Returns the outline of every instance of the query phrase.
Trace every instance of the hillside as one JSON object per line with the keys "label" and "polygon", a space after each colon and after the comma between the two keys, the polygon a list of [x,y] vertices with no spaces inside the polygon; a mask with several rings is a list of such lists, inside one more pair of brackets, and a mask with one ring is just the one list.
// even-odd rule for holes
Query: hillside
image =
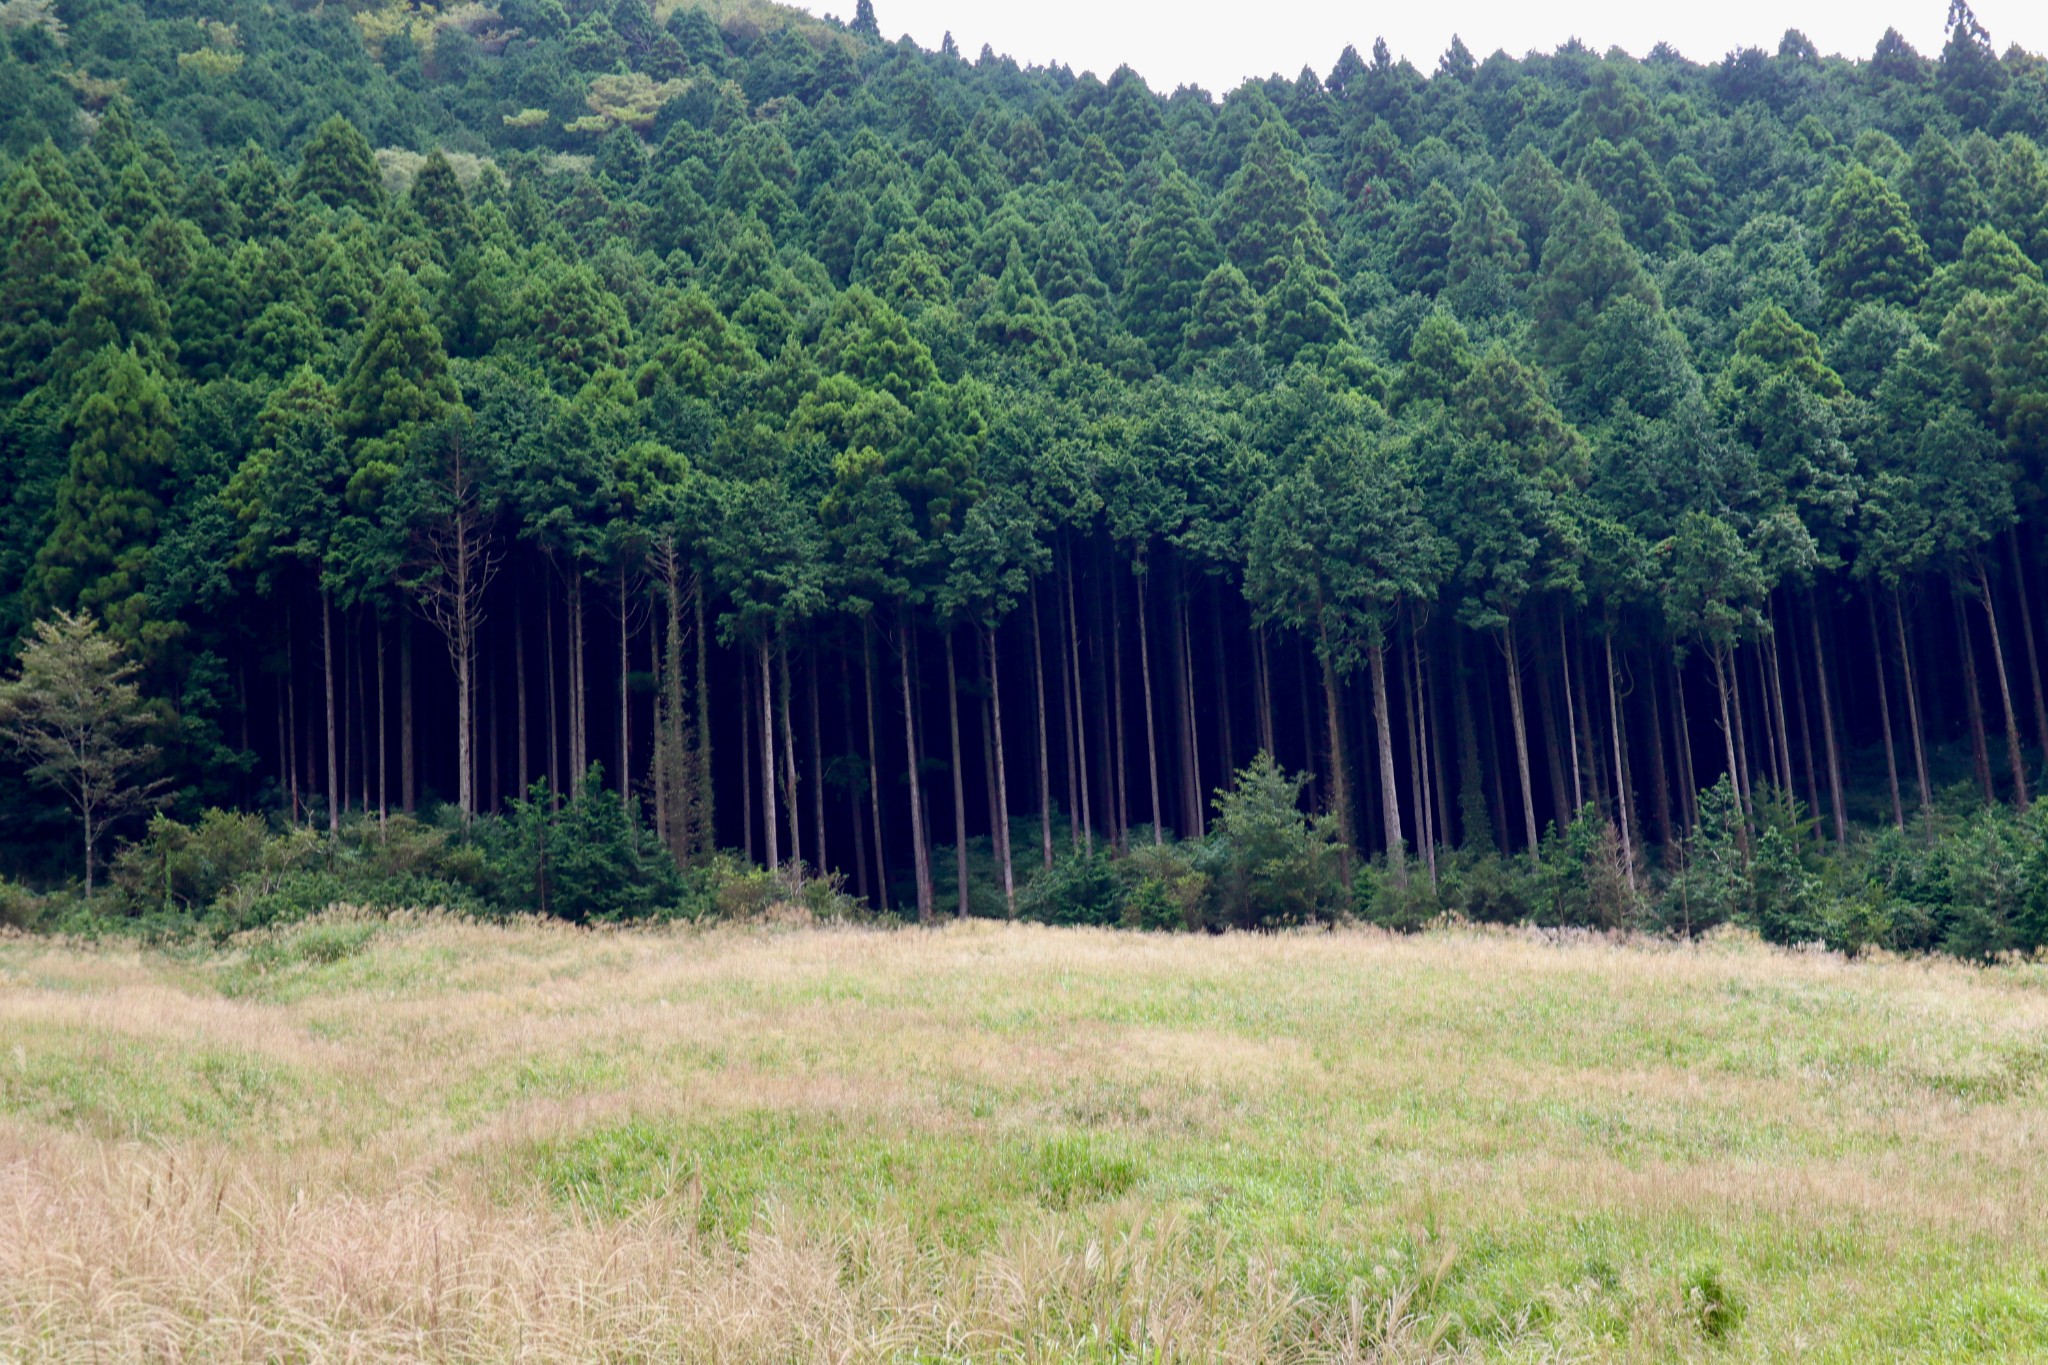
{"label": "hillside", "polygon": [[[1491,54],[1457,43],[1427,75],[1377,48],[1218,94],[890,43],[865,2],[844,25],[748,0],[706,8],[525,0],[444,7],[10,1],[1,9],[0,632],[23,667],[133,667],[119,788],[76,823],[61,803],[64,761],[0,785],[0,868],[59,901],[8,915],[259,923],[336,897],[341,864],[377,863],[369,899],[610,915],[671,911],[744,863],[836,877],[875,907],[1217,926],[1367,916],[1402,925],[1450,916],[1692,930],[1737,918],[1775,939],[1997,956],[2048,937],[2048,827],[2029,811],[2048,751],[2040,517],[2048,366],[2048,62],[1993,42],[1961,3],[1939,55],[1886,35],[1868,62],[1823,58],[1798,34],[1703,65],[1672,52]],[[1259,902],[1213,835],[1261,752],[1304,813],[1309,880]],[[565,901],[546,848],[600,847],[624,899]],[[393,812],[419,813],[448,856],[405,866],[382,853]],[[64,900],[111,871],[115,899]]]}

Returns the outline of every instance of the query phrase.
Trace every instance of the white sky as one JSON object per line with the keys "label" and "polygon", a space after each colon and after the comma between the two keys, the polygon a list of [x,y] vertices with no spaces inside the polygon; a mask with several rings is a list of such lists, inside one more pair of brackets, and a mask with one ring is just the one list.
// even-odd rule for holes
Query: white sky
{"label": "white sky", "polygon": [[[1645,4],[1638,0],[1578,0],[1566,6],[1522,0],[1429,0],[1379,8],[1285,1],[1263,4],[1224,0],[874,0],[880,27],[889,39],[907,33],[922,46],[935,49],[948,29],[970,61],[985,43],[1031,66],[1061,61],[1104,77],[1126,61],[1162,94],[1190,81],[1220,95],[1250,76],[1296,75],[1305,63],[1325,75],[1347,42],[1367,57],[1377,35],[1428,75],[1456,32],[1480,60],[1496,49],[1550,51],[1574,35],[1597,52],[1616,44],[1640,57],[1661,39],[1695,61],[1715,61],[1734,47],[1757,46],[1773,52],[1786,27],[1798,26],[1822,52],[1866,57],[1887,26],[1896,26],[1923,55],[1935,55],[1944,41],[1945,0],[1700,0],[1684,5]],[[1977,0],[1973,8],[1999,52],[2015,40],[2030,52],[2048,51],[2048,0]],[[851,16],[854,0],[811,0],[808,8]]]}

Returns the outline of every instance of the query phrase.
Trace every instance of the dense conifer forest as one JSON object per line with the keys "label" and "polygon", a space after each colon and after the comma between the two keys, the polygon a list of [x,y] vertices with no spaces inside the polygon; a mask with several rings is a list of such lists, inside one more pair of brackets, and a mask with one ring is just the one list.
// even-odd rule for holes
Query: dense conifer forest
{"label": "dense conifer forest", "polygon": [[[1960,0],[1937,55],[1885,33],[1869,61],[1824,57],[1795,29],[1769,51],[1478,55],[1459,41],[1426,73],[1377,46],[1218,94],[887,41],[868,0],[845,22],[749,1],[521,0],[374,7],[211,0],[5,0],[0,68],[0,627],[11,656],[0,846],[17,918],[48,891],[78,914],[255,922],[328,896],[409,897],[588,918],[720,908],[768,878],[910,916],[974,912],[1211,928],[1361,914],[1401,926],[1442,914],[1687,931],[1738,918],[1776,939],[1991,954],[2048,939],[2048,828],[2029,811],[2048,753],[2043,479],[2048,427],[2048,61],[1996,45]],[[99,723],[68,749],[60,692]]]}

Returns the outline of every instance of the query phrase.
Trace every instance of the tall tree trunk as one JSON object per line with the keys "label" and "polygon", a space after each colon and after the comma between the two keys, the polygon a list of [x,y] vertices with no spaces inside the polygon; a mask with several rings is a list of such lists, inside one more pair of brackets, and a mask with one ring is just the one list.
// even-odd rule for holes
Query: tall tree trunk
{"label": "tall tree trunk", "polygon": [[2022,811],[2028,806],[2029,798],[2019,725],[2016,717],[2000,634],[1994,598],[1985,567],[1980,560],[1977,566],[1978,584],[1986,613],[2004,719],[2009,763],[2012,776],[2015,803]]}
{"label": "tall tree trunk", "polygon": [[1738,805],[1743,812],[1746,826],[1748,814],[1748,799],[1741,766],[1738,756],[1738,737],[1735,718],[1731,711],[1731,687],[1727,666],[1727,649],[1717,645],[1710,648],[1709,653],[1713,665],[1719,705],[1720,723],[1724,736],[1726,771],[1738,798]]}
{"label": "tall tree trunk", "polygon": [[514,610],[514,659],[516,706],[516,730],[518,794],[520,800],[527,799],[531,783],[529,713],[529,697],[527,675],[525,612]]}
{"label": "tall tree trunk", "polygon": [[1631,791],[1623,756],[1623,718],[1617,689],[1612,630],[1610,629],[1604,641],[1611,737],[1615,769],[1616,797],[1615,801],[1623,852],[1624,867],[1632,892],[1635,887],[1635,867],[1634,838],[1631,826]]}
{"label": "tall tree trunk", "polygon": [[778,876],[782,873],[778,821],[775,808],[776,779],[775,766],[776,731],[772,693],[772,665],[770,644],[764,632],[757,644],[757,660],[760,683],[758,716],[756,732],[759,738],[761,803],[767,868]]}
{"label": "tall tree trunk", "polygon": [[1220,740],[1221,776],[1224,785],[1232,785],[1235,768],[1235,751],[1232,717],[1232,695],[1229,651],[1225,648],[1219,580],[1212,574],[1208,579],[1211,630],[1210,643],[1215,661],[1215,678]]}
{"label": "tall tree trunk", "polygon": [[[755,760],[755,705],[748,695],[752,688],[751,676],[740,679],[740,763],[742,795],[742,828],[743,850],[747,862],[751,865],[755,858],[754,777],[757,767]],[[742,665],[742,673],[751,673],[753,664]],[[769,869],[772,874],[774,867],[771,863]],[[772,822],[772,796],[770,800]]]}
{"label": "tall tree trunk", "polygon": [[863,618],[862,633],[870,805],[879,909],[888,911],[888,868],[880,789],[881,778],[874,679],[873,625],[871,618]]}
{"label": "tall tree trunk", "polygon": [[1080,749],[1076,731],[1077,723],[1072,655],[1073,643],[1071,634],[1065,627],[1063,568],[1056,564],[1054,571],[1055,614],[1059,632],[1059,663],[1065,757],[1066,797],[1071,851],[1080,853],[1082,832],[1080,775],[1081,771]]}
{"label": "tall tree trunk", "polygon": [[1581,764],[1581,745],[1572,669],[1572,640],[1568,625],[1560,606],[1558,644],[1562,668],[1567,725],[1570,739],[1572,787],[1575,813],[1586,805]]}
{"label": "tall tree trunk", "polygon": [[1324,696],[1333,812],[1337,819],[1339,838],[1340,866],[1347,891],[1351,883],[1351,858],[1356,838],[1352,824],[1337,676],[1327,656],[1327,632],[1323,627],[1324,649],[1318,651]]}
{"label": "tall tree trunk", "polygon": [[1790,749],[1789,726],[1785,704],[1779,655],[1780,651],[1774,612],[1767,637],[1771,700],[1777,723],[1777,738],[1780,766],[1780,779],[1788,798],[1796,791]]}
{"label": "tall tree trunk", "polygon": [[1036,701],[1036,720],[1038,799],[1043,867],[1048,870],[1053,866],[1053,841],[1050,811],[1049,722],[1046,702],[1043,635],[1039,606],[1037,581],[1033,580],[1030,591],[1034,653],[1033,664]]}
{"label": "tall tree trunk", "polygon": [[2013,570],[2023,637],[2024,652],[2029,674],[2034,715],[2036,741],[2044,757],[2048,759],[2048,696],[2044,696],[2043,680],[2037,651],[2027,572],[2021,558],[2015,527],[2009,524],[2004,535]]}
{"label": "tall tree trunk", "polygon": [[1981,686],[1967,610],[1957,586],[1951,582],[1951,599],[1956,609],[1954,622],[1964,663],[1966,713],[1971,735],[1973,764],[1984,805],[1992,805],[1996,798],[1990,767],[1988,745],[1982,705]]}
{"label": "tall tree trunk", "polygon": [[360,626],[352,635],[350,658],[355,690],[355,724],[361,805],[366,815],[371,808],[371,784],[369,754],[369,726],[362,643],[362,633]]}
{"label": "tall tree trunk", "polygon": [[[1127,692],[1123,671],[1124,632],[1118,618],[1120,604],[1115,589],[1118,576],[1113,565],[1099,575],[1098,595],[1106,591],[1111,596],[1104,626],[1109,636],[1112,666],[1114,769],[1116,796],[1115,818],[1117,846],[1121,849],[1127,845],[1130,816],[1128,781],[1128,741],[1126,731]],[[994,647],[991,635],[991,656]]]}
{"label": "tall tree trunk", "polygon": [[1454,713],[1459,756],[1459,847],[1470,847],[1483,833],[1486,847],[1498,847],[1499,833],[1486,801],[1485,769],[1482,765],[1479,738],[1471,696],[1471,676],[1466,662],[1465,633],[1453,623],[1451,627],[1453,648]]}
{"label": "tall tree trunk", "polygon": [[1075,572],[1073,556],[1068,552],[1064,599],[1069,638],[1070,680],[1076,724],[1076,755],[1082,846],[1089,854],[1093,854],[1093,836],[1094,832],[1085,698],[1081,658],[1082,643],[1078,629],[1074,583]]}
{"label": "tall tree trunk", "polygon": [[630,794],[630,760],[631,746],[629,637],[630,621],[626,567],[621,563],[618,576],[618,603],[619,625],[618,648],[619,698],[619,744],[618,789],[622,804]]}
{"label": "tall tree trunk", "polygon": [[1672,811],[1670,770],[1667,761],[1663,717],[1659,704],[1659,687],[1653,666],[1646,671],[1646,708],[1650,724],[1650,752],[1652,763],[1653,811],[1657,823],[1660,850],[1667,852],[1674,848],[1674,831]]}
{"label": "tall tree trunk", "polygon": [[1533,861],[1540,856],[1540,851],[1527,740],[1527,733],[1520,678],[1519,657],[1511,621],[1500,628],[1500,644],[1506,667],[1513,735],[1516,751],[1527,845]]}
{"label": "tall tree trunk", "polygon": [[1787,650],[1791,661],[1794,705],[1800,737],[1800,774],[1804,780],[1803,798],[1814,819],[1816,841],[1824,841],[1826,836],[1821,827],[1820,815],[1822,808],[1819,773],[1815,760],[1805,667],[1798,648]]}
{"label": "tall tree trunk", "polygon": [[964,762],[960,733],[958,697],[959,693],[954,630],[949,623],[942,628],[948,688],[948,713],[951,747],[951,768],[955,845],[956,880],[958,900],[957,915],[962,919],[968,918],[970,907],[969,875],[966,844],[967,828],[964,789]]}
{"label": "tall tree trunk", "polygon": [[1889,790],[1896,828],[1902,831],[1905,827],[1886,677],[1886,663],[1877,618],[1873,592],[1865,595],[1872,644],[1874,672],[1877,685]]}
{"label": "tall tree trunk", "polygon": [[1093,752],[1095,784],[1111,845],[1120,846],[1123,838],[1115,813],[1115,784],[1114,737],[1116,730],[1112,715],[1108,667],[1103,644],[1110,634],[1102,618],[1099,563],[1097,564],[1097,591],[1088,595],[1090,620],[1089,638],[1092,644],[1092,690],[1095,703],[1097,732],[1102,739]]}
{"label": "tall tree trunk", "polygon": [[1140,571],[1137,575],[1137,621],[1140,647],[1152,833],[1155,847],[1163,846],[1163,818],[1154,704],[1154,691],[1149,650],[1149,615],[1146,589],[1148,581],[1146,573]]}
{"label": "tall tree trunk", "polygon": [[[544,684],[549,735],[547,759],[551,809],[559,806],[563,788],[564,744],[553,622],[553,592],[544,591]],[[751,835],[747,848],[751,862]]]}
{"label": "tall tree trunk", "polygon": [[1931,787],[1929,782],[1916,687],[1911,662],[1911,651],[1900,592],[1895,586],[1892,595],[1907,711],[1915,761],[1921,812],[1925,816],[1931,814]]}
{"label": "tall tree trunk", "polygon": [[994,760],[998,804],[993,823],[997,833],[997,851],[1002,871],[1006,913],[1013,920],[1016,914],[1013,860],[1011,854],[1005,747],[1001,707],[1000,670],[997,654],[997,632],[992,625],[985,632],[992,717]]}
{"label": "tall tree trunk", "polygon": [[1674,656],[1670,661],[1671,699],[1679,760],[1679,775],[1681,783],[1683,824],[1687,830],[1696,829],[1699,817],[1697,798],[1700,787],[1695,768],[1695,753],[1690,728],[1689,709],[1686,704],[1683,675]]}
{"label": "tall tree trunk", "polygon": [[696,681],[696,728],[697,762],[695,770],[696,790],[694,794],[696,820],[692,852],[708,852],[716,848],[715,799],[708,662],[709,635],[706,626],[706,611],[701,573],[693,573],[690,580],[693,606],[693,634]]}
{"label": "tall tree trunk", "polygon": [[1169,625],[1175,701],[1176,738],[1182,828],[1186,837],[1200,837],[1197,761],[1194,746],[1194,719],[1192,714],[1185,612],[1185,589],[1183,565],[1176,554],[1171,560],[1169,603],[1170,608]]}
{"label": "tall tree trunk", "polygon": [[1401,817],[1393,738],[1384,667],[1384,646],[1375,644],[1368,647],[1368,658],[1373,710],[1377,736],[1383,830],[1389,862],[1396,886],[1406,886],[1406,872],[1404,850],[1405,839]]}
{"label": "tall tree trunk", "polygon": [[924,925],[932,922],[934,909],[934,896],[925,835],[923,803],[916,738],[915,713],[911,682],[909,628],[906,620],[899,620],[900,678],[905,720],[905,735],[914,858],[919,920]]}
{"label": "tall tree trunk", "polygon": [[[860,898],[875,904],[874,884],[871,880],[867,852],[868,841],[862,836],[862,813],[859,793],[849,790],[849,827],[852,832],[856,866],[856,883]],[[843,650],[839,658],[841,675],[840,694],[842,717],[842,733],[847,744],[857,744],[852,708],[850,665]],[[876,785],[870,751],[867,787]]]}
{"label": "tall tree trunk", "polygon": [[580,787],[588,766],[587,694],[585,675],[586,660],[583,623],[584,607],[581,575],[573,567],[568,575],[567,618],[568,635],[569,733],[569,771],[566,776],[572,789]]}
{"label": "tall tree trunk", "polygon": [[326,748],[326,783],[328,806],[328,825],[330,834],[338,833],[340,819],[341,779],[338,761],[336,696],[331,617],[331,594],[323,582],[319,593],[321,605]]}
{"label": "tall tree trunk", "polygon": [[826,783],[821,750],[822,743],[818,697],[818,673],[815,646],[809,651],[810,665],[806,668],[809,729],[809,757],[813,776],[811,785],[816,866],[821,874],[828,874],[833,870],[827,850],[824,795]]}
{"label": "tall tree trunk", "polygon": [[1552,669],[1547,658],[1549,645],[1554,645],[1562,656],[1562,640],[1545,640],[1546,633],[1539,630],[1539,637],[1532,649],[1536,689],[1536,711],[1542,729],[1543,755],[1549,779],[1553,818],[1561,829],[1568,821],[1572,805],[1564,758],[1566,747],[1559,734],[1559,716],[1561,711],[1551,685]]}
{"label": "tall tree trunk", "polygon": [[1277,744],[1274,730],[1270,646],[1265,628],[1255,627],[1255,650],[1254,654],[1260,745],[1262,751],[1277,758]]}
{"label": "tall tree trunk", "polygon": [[380,834],[388,825],[388,760],[387,703],[388,679],[385,638],[382,622],[379,617],[376,627],[377,667],[377,800]]}
{"label": "tall tree trunk", "polygon": [[801,821],[801,799],[794,737],[793,712],[795,701],[791,681],[786,640],[778,640],[777,657],[781,682],[781,697],[780,712],[786,783],[785,806],[791,838],[791,864],[792,886],[799,884],[804,874],[805,861]]}
{"label": "tall tree trunk", "polygon": [[[1817,693],[1821,709],[1824,750],[1828,772],[1831,815],[1838,847],[1846,845],[1846,820],[1842,773],[1834,716],[1832,692],[1832,672],[1822,642],[1818,599],[1809,592],[1808,599],[1808,618]],[[1895,806],[1897,795],[1895,774],[1893,792]],[[1888,762],[1890,758],[1889,745],[1889,727],[1887,720]],[[1881,681],[1882,660],[1878,664]]]}

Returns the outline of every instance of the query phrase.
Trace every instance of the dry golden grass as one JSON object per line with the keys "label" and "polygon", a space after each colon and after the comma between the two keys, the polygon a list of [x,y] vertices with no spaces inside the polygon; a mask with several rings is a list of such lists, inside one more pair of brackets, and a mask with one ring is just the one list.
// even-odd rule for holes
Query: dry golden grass
{"label": "dry golden grass", "polygon": [[1842,961],[1727,939],[1688,948],[1470,931],[1402,940],[1364,932],[1194,939],[976,924],[928,932],[841,928],[610,932],[336,915],[209,956],[0,938],[0,1360],[1251,1360],[2048,1357],[2048,967]]}

